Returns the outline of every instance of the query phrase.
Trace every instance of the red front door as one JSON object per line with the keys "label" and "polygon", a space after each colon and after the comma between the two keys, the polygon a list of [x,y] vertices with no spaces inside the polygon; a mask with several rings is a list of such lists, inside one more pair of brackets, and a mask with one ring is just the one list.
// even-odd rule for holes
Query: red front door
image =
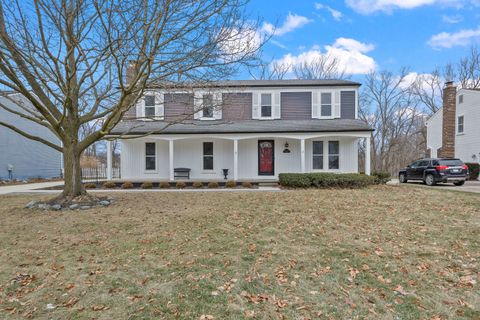
{"label": "red front door", "polygon": [[258,175],[274,175],[274,140],[258,140],[258,166],[259,170]]}

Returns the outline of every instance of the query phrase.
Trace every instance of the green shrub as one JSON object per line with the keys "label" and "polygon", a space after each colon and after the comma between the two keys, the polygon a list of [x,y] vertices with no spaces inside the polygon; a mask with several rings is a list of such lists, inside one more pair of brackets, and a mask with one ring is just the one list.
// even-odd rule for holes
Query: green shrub
{"label": "green shrub", "polygon": [[282,186],[294,188],[306,188],[310,187],[321,188],[361,188],[376,184],[377,184],[377,179],[376,177],[359,174],[347,174],[325,173],[307,173],[305,174],[289,173],[287,174],[279,174],[279,182]]}
{"label": "green shrub", "polygon": [[167,189],[170,188],[170,183],[168,182],[162,181],[164,182],[160,182],[159,185],[159,187],[163,189]]}
{"label": "green shrub", "polygon": [[182,181],[178,181],[176,184],[176,188],[179,189],[184,189],[186,187],[186,183]]}
{"label": "green shrub", "polygon": [[198,181],[196,181],[192,183],[192,187],[198,189],[199,189],[203,187],[203,183]]}
{"label": "green shrub", "polygon": [[377,179],[377,184],[385,184],[391,180],[391,176],[390,173],[386,172],[373,172],[372,175],[374,177]]}
{"label": "green shrub", "polygon": [[111,189],[116,187],[116,184],[115,183],[111,181],[108,181],[104,183],[103,186],[103,187],[107,189]]}
{"label": "green shrub", "polygon": [[132,182],[131,182],[125,181],[127,182],[124,182],[121,186],[122,189],[132,189],[134,187]]}
{"label": "green shrub", "polygon": [[245,188],[253,188],[253,184],[250,182],[246,181],[242,183],[242,187]]}
{"label": "green shrub", "polygon": [[151,182],[145,182],[141,184],[141,188],[144,189],[152,189],[153,187],[153,183]]}
{"label": "green shrub", "polygon": [[208,183],[208,188],[214,189],[215,188],[219,188],[219,183],[214,181]]}
{"label": "green shrub", "polygon": [[312,185],[311,181],[307,175],[306,174],[290,173],[282,173],[284,174],[279,174],[279,184],[286,187],[299,188],[307,188],[311,186]]}
{"label": "green shrub", "polygon": [[225,185],[226,188],[235,188],[237,185],[238,184],[234,181],[227,181]]}
{"label": "green shrub", "polygon": [[98,186],[94,183],[88,183],[84,185],[85,189],[94,189]]}
{"label": "green shrub", "polygon": [[467,167],[468,166],[470,174],[470,180],[477,180],[479,176],[480,170],[480,164],[478,163],[466,163]]}

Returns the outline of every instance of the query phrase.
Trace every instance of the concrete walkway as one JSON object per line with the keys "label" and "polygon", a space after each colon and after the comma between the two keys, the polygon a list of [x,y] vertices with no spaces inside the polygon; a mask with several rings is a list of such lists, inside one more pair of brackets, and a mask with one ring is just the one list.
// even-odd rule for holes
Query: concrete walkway
{"label": "concrete walkway", "polygon": [[394,179],[387,184],[391,185],[414,186],[422,187],[427,188],[438,190],[444,190],[464,192],[472,193],[476,193],[480,194],[480,181],[468,181],[462,186],[456,186],[450,183],[448,184],[441,184],[441,183],[431,187],[428,186],[419,181],[420,182],[409,182],[406,184],[400,184],[398,180]]}
{"label": "concrete walkway", "polygon": [[[30,183],[6,186],[0,186],[0,195],[4,195],[14,193],[29,193],[37,191],[36,189],[47,188],[64,185],[62,181],[54,181],[52,182]],[[54,191],[54,193],[58,193],[60,191],[56,190],[47,190],[50,191]]]}
{"label": "concrete walkway", "polygon": [[[118,189],[88,190],[89,193],[120,193],[124,192],[128,193],[149,192],[272,192],[281,191],[281,189],[277,187],[264,186],[254,189],[230,189],[226,188],[216,189]],[[39,190],[42,189],[63,185],[62,181],[53,182],[36,183],[7,186],[0,186],[0,195],[15,194],[57,194],[61,192],[60,190]]]}

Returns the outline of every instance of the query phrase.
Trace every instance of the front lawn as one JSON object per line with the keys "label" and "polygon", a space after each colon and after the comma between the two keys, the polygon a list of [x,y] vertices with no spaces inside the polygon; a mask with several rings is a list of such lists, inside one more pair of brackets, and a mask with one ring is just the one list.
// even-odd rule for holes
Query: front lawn
{"label": "front lawn", "polygon": [[378,319],[480,319],[480,195],[396,186],[380,186],[359,190],[306,190],[265,193],[114,193],[116,202],[107,208],[83,211],[49,212],[22,209],[32,196],[0,196],[0,318],[71,319],[242,319],[246,318],[265,319],[367,318]]}

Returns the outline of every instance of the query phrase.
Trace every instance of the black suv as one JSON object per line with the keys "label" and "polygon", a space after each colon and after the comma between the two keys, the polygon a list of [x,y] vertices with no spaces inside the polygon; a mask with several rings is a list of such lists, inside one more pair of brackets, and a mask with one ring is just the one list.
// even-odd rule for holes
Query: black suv
{"label": "black suv", "polygon": [[433,159],[424,159],[416,161],[409,165],[406,168],[399,171],[399,181],[402,183],[406,183],[410,180],[420,180],[430,186],[432,186],[438,183],[443,183],[452,182],[458,186],[462,186],[469,177],[468,167],[460,159],[444,158],[437,158]]}

